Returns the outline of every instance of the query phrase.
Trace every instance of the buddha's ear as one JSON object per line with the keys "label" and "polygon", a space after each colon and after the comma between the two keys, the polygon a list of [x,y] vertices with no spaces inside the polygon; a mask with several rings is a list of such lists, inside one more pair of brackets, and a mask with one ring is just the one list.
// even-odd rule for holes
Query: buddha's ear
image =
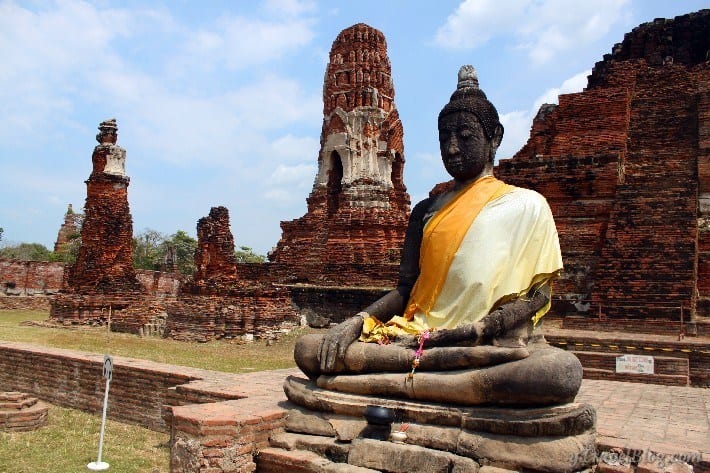
{"label": "buddha's ear", "polygon": [[504,131],[502,124],[498,123],[495,128],[491,140],[491,142],[492,146],[496,149],[500,146],[502,139]]}

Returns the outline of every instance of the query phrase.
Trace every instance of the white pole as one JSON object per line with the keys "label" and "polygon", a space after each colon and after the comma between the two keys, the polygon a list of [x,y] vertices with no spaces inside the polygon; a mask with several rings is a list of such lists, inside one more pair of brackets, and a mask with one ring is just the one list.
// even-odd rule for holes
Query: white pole
{"label": "white pole", "polygon": [[104,360],[104,375],[106,378],[106,382],[103,406],[101,427],[100,430],[100,438],[97,461],[87,464],[87,468],[92,471],[103,471],[109,469],[109,464],[102,461],[102,454],[104,435],[106,418],[108,397],[110,384],[112,377],[112,358],[111,358],[107,367],[107,358],[111,357],[106,356]]}

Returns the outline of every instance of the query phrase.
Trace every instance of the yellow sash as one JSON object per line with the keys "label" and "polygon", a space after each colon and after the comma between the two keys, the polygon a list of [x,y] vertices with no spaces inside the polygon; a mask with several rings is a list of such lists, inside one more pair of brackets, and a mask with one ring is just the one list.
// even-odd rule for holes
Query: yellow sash
{"label": "yellow sash", "polygon": [[445,281],[453,258],[469,228],[485,205],[492,200],[512,190],[514,186],[506,184],[492,176],[486,176],[477,180],[464,189],[436,213],[425,226],[420,252],[420,274],[411,292],[408,305],[403,315],[404,320],[411,321],[414,314],[419,310],[428,315],[433,307]]}

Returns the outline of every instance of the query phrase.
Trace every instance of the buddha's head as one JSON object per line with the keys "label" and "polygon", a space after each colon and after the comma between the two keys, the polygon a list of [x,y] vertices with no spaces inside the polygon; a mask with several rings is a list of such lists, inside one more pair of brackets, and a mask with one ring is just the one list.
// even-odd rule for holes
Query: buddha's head
{"label": "buddha's head", "polygon": [[462,66],[459,72],[457,89],[439,114],[438,123],[440,148],[443,162],[448,173],[457,181],[468,181],[492,169],[496,151],[502,139],[503,127],[500,123],[496,108],[487,99],[485,94],[479,87],[476,73],[472,65]]}

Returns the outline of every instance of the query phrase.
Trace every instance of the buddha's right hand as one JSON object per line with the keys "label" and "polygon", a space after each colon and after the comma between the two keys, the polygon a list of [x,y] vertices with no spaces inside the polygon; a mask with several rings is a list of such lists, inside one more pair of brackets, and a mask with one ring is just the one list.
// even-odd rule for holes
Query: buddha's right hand
{"label": "buddha's right hand", "polygon": [[328,330],[324,336],[319,349],[319,359],[321,372],[326,373],[331,373],[335,371],[337,361],[343,361],[347,349],[352,343],[358,339],[361,334],[363,323],[363,318],[358,315],[343,322]]}

